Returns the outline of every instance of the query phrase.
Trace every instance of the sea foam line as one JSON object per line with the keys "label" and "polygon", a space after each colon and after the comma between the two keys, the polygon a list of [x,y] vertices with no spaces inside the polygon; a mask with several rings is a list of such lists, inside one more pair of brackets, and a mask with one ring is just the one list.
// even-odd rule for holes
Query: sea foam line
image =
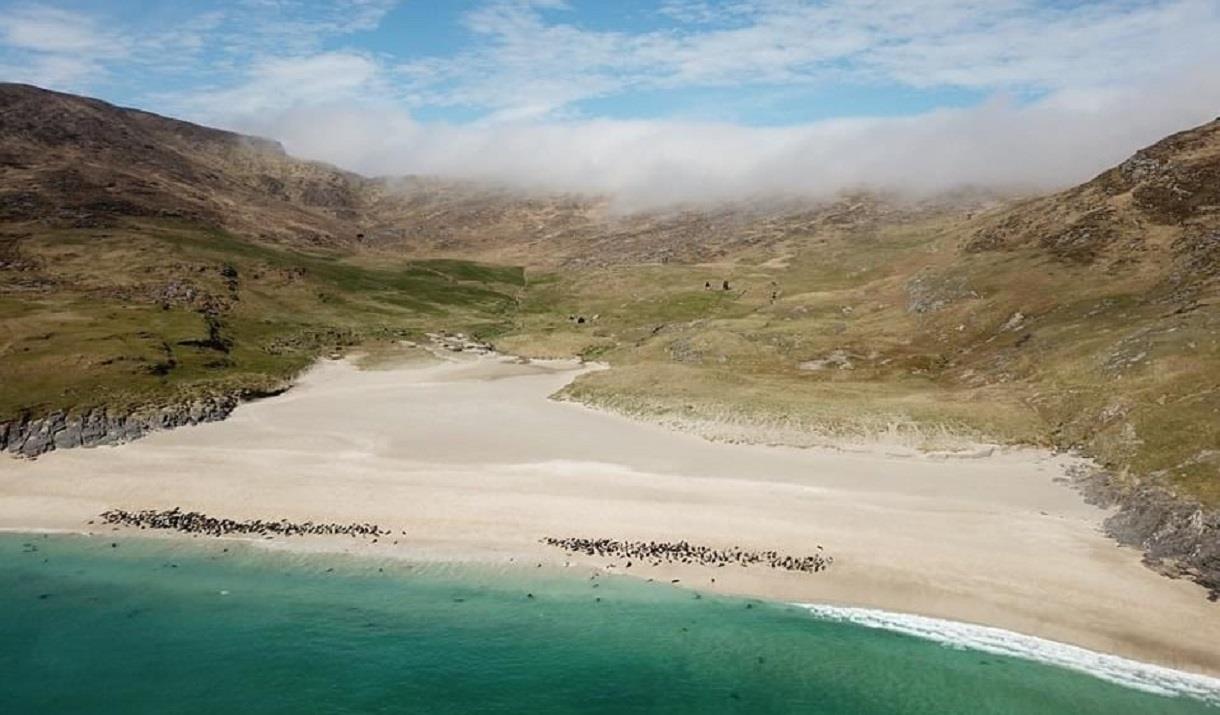
{"label": "sea foam line", "polygon": [[1220,706],[1220,678],[1177,670],[993,627],[921,616],[864,608],[797,603],[799,607],[806,609],[816,617],[825,620],[850,623],[864,627],[888,630],[933,641],[949,647],[975,650],[1003,656],[1022,658],[1073,670],[1121,685],[1164,696],[1187,696]]}

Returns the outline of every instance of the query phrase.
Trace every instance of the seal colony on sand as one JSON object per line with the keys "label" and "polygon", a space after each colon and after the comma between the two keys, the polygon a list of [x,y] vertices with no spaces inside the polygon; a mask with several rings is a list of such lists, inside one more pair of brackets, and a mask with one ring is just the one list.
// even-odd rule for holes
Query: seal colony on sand
{"label": "seal colony on sand", "polygon": [[215,518],[199,512],[184,512],[178,507],[163,511],[151,510],[131,511],[112,509],[104,512],[99,516],[106,524],[144,529],[160,529],[216,536],[222,536],[236,534],[266,536],[340,535],[374,538],[393,533],[372,523],[317,523],[310,521],[296,523],[283,519],[272,521],[259,519],[239,521],[225,518]]}
{"label": "seal colony on sand", "polygon": [[[777,569],[810,573],[817,573],[829,567],[833,562],[833,557],[820,553],[809,556],[799,557],[784,555],[772,550],[754,551],[743,549],[739,546],[721,549],[700,545],[691,544],[684,540],[676,542],[638,541],[620,541],[612,539],[562,538],[547,537],[541,540],[545,544],[563,549],[571,553],[581,553],[590,556],[645,560],[656,566],[666,563],[677,563],[721,567],[732,564],[743,566],[762,565]],[[625,567],[630,568],[633,562],[628,560]],[[817,550],[822,551],[823,547],[819,545]]]}
{"label": "seal colony on sand", "polygon": [[[623,541],[605,538],[595,539],[574,537],[564,538],[546,537],[540,542],[569,552],[608,558],[627,559],[625,566],[631,568],[633,559],[659,566],[666,562],[722,568],[733,563],[743,567],[760,565],[775,569],[818,574],[833,564],[833,557],[822,553],[824,547],[817,545],[818,553],[801,557],[786,555],[773,550],[754,551],[737,546],[722,549],[680,541]],[[98,515],[103,524],[131,528],[175,531],[217,537],[234,535],[273,536],[346,536],[376,540],[395,532],[372,523],[347,523],[254,519],[242,520],[214,517],[195,511],[183,511],[179,506],[166,510],[139,510],[109,509]]]}

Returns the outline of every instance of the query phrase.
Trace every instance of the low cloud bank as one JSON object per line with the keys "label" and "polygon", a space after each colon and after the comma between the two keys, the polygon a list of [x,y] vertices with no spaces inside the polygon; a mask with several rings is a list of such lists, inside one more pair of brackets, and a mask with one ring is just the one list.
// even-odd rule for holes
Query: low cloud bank
{"label": "low cloud bank", "polygon": [[842,119],[778,128],[677,121],[580,120],[559,122],[450,125],[420,122],[394,107],[327,104],[301,106],[258,118],[229,118],[226,125],[280,139],[294,155],[326,161],[367,175],[427,175],[498,182],[527,189],[609,195],[626,208],[649,208],[671,203],[728,200],[764,195],[824,197],[846,189],[867,188],[923,195],[968,187],[1007,191],[1049,190],[1079,183],[1165,135],[1214,119],[1220,112],[1220,75],[1200,70],[1151,85],[1109,90],[1061,91],[1027,103],[999,97],[973,108],[934,111],[914,117]]}

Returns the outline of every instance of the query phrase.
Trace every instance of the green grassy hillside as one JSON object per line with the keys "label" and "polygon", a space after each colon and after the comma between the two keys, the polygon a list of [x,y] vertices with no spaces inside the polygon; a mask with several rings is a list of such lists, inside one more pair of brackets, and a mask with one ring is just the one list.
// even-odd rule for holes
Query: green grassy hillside
{"label": "green grassy hillside", "polygon": [[511,316],[524,285],[523,269],[455,260],[418,260],[266,246],[181,222],[143,221],[112,228],[10,231],[0,236],[3,266],[0,270],[0,419],[101,405],[121,406],[160,402],[203,392],[271,389],[328,351],[358,342],[412,335],[433,327],[490,332]]}

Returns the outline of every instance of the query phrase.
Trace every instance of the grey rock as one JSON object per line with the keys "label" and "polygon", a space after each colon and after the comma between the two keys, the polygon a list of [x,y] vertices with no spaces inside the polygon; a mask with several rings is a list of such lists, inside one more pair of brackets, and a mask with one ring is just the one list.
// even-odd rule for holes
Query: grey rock
{"label": "grey rock", "polygon": [[149,406],[122,414],[116,414],[105,408],[91,408],[75,414],[59,411],[34,419],[24,416],[0,424],[0,451],[28,458],[34,458],[48,451],[84,446],[113,445],[135,440],[150,432],[225,419],[242,401],[282,393],[286,386],[267,392],[245,391],[239,393],[219,395],[164,406]]}
{"label": "grey rock", "polygon": [[1220,510],[1208,510],[1196,501],[1177,494],[1151,479],[1134,486],[1124,485],[1110,473],[1103,470],[1081,470],[1071,475],[1073,484],[1079,489],[1089,503],[1105,507],[1117,506],[1118,510],[1104,521],[1103,528],[1106,534],[1121,544],[1141,549],[1147,566],[1167,576],[1192,580],[1205,588],[1211,600],[1220,600]]}
{"label": "grey rock", "polygon": [[963,276],[950,273],[936,273],[929,269],[924,269],[911,278],[906,284],[907,298],[906,312],[916,314],[935,313],[961,300],[978,298],[979,294],[969,286]]}
{"label": "grey rock", "polygon": [[91,409],[83,417],[81,422],[80,441],[80,445],[89,445],[99,443],[103,438],[107,430],[105,410],[97,409]]}
{"label": "grey rock", "polygon": [[57,449],[62,449],[74,447],[81,445],[81,439],[82,425],[80,421],[72,421],[67,423],[63,429],[54,436],[54,447]]}
{"label": "grey rock", "polygon": [[17,451],[20,455],[28,457],[34,457],[54,447],[53,441],[49,439],[47,430],[44,425],[40,425],[34,429],[27,432],[25,438],[20,444]]}

